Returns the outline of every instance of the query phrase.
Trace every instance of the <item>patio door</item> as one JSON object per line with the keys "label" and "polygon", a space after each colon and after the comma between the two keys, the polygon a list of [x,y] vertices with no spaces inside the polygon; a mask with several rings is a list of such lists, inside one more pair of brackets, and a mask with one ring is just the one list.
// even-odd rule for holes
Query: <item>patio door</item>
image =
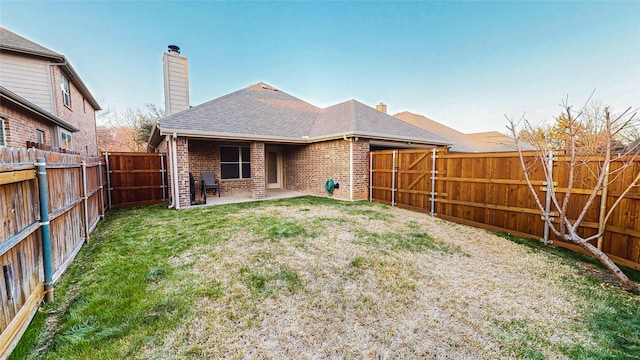
{"label": "patio door", "polygon": [[266,188],[271,189],[277,189],[282,187],[282,155],[280,149],[272,148],[266,148]]}

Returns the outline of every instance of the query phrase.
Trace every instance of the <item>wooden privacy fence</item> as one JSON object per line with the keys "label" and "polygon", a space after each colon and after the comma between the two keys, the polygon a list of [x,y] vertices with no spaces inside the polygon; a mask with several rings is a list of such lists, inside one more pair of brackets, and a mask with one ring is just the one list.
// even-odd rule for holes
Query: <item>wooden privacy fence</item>
{"label": "wooden privacy fence", "polygon": [[[538,207],[528,187],[522,170],[518,153],[446,153],[441,149],[397,150],[374,151],[370,153],[370,200],[423,212],[451,221],[494,230],[510,232],[519,236],[555,240],[554,244],[580,251],[577,246],[560,241],[553,236],[545,237],[545,225]],[[640,188],[636,187],[627,193],[607,223],[601,245],[602,250],[616,262],[640,270]],[[585,236],[597,234],[601,205],[608,209],[640,170],[640,161],[635,161],[631,166],[617,173],[624,161],[614,161],[611,165],[612,181],[607,189],[604,203],[600,192],[587,214],[578,232]],[[567,214],[570,219],[575,219],[595,185],[595,181],[590,171],[599,165],[601,158],[592,157],[587,164],[581,165],[577,170]],[[525,161],[530,170],[530,177],[538,196],[544,205],[548,189],[542,166],[533,153],[526,153]],[[551,159],[555,190],[561,202],[568,187],[568,158],[560,156]],[[549,214],[558,213],[556,208],[549,205]]]}
{"label": "wooden privacy fence", "polygon": [[104,152],[105,159],[108,169],[108,198],[109,208],[114,208],[163,202],[167,200],[167,179],[166,156],[162,153],[136,153],[114,152]]}
{"label": "wooden privacy fence", "polygon": [[[85,242],[89,241],[89,236],[105,212],[105,172],[102,158],[46,152],[41,150],[0,148],[0,263],[2,270],[0,277],[0,301],[2,308],[0,315],[0,358],[6,357],[15,346],[28,325],[45,294],[44,286],[46,276],[52,276],[46,283],[51,284],[60,278]],[[40,200],[48,198],[45,209],[40,206]],[[38,158],[44,159],[45,163],[37,163]],[[45,175],[47,184],[40,184]],[[41,170],[35,171],[38,164]],[[49,263],[44,258],[51,258]],[[50,264],[48,270],[45,263]],[[50,253],[45,249],[50,248]]]}

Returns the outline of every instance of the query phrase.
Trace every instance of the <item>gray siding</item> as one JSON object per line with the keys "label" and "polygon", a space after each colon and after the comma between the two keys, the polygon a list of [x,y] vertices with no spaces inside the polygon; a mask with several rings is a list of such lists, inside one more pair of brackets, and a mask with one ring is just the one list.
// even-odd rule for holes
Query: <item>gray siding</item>
{"label": "gray siding", "polygon": [[52,100],[50,75],[47,61],[38,59],[21,56],[17,56],[5,53],[0,53],[0,85],[44,109],[52,113],[56,113],[52,107]]}
{"label": "gray siding", "polygon": [[165,53],[163,58],[164,72],[165,106],[166,115],[170,115],[189,108],[189,96],[188,73],[188,62],[187,58],[181,56]]}

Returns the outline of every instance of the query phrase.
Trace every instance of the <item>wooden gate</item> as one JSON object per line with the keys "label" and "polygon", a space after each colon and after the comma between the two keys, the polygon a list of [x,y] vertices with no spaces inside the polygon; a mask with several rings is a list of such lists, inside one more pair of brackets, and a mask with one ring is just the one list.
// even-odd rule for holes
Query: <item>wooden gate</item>
{"label": "wooden gate", "polygon": [[167,200],[167,163],[165,153],[130,153],[120,152],[114,153],[104,152],[108,175],[108,202],[110,208],[114,208],[163,202]]}

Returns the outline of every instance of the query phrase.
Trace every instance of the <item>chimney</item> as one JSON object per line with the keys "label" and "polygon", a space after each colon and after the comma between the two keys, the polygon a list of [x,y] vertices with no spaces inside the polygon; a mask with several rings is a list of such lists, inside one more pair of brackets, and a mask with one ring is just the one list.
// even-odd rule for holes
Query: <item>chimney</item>
{"label": "chimney", "polygon": [[188,59],[180,55],[180,48],[175,45],[169,45],[167,52],[164,53],[163,58],[164,89],[165,101],[165,116],[169,116],[189,108],[189,93],[188,70]]}
{"label": "chimney", "polygon": [[376,110],[377,110],[383,113],[387,114],[387,105],[382,102],[381,102],[377,105],[376,106]]}

